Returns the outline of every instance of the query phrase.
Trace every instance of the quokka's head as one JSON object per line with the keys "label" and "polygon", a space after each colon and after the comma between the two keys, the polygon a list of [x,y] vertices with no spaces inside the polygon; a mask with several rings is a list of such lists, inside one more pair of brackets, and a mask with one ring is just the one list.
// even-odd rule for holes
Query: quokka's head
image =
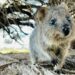
{"label": "quokka's head", "polygon": [[69,10],[66,4],[65,3],[61,3],[60,5],[52,7],[41,7],[37,12],[35,16],[35,20],[37,24],[37,27],[40,27],[45,33],[45,34],[49,36],[49,34],[51,38],[53,36],[55,38],[59,38],[57,39],[62,38],[66,38],[67,36],[71,36],[73,23],[72,20],[70,13],[69,15]]}

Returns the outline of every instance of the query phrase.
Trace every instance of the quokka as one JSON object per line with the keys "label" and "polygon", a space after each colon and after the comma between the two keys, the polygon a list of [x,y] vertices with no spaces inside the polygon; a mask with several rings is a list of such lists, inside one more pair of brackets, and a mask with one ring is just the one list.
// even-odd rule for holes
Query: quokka
{"label": "quokka", "polygon": [[74,22],[69,12],[67,5],[64,3],[60,3],[62,4],[52,7],[49,6],[45,7],[41,7],[37,12],[35,16],[36,27],[35,28],[30,38],[30,43],[31,55],[32,63],[37,63],[45,61],[51,61],[49,62],[53,64],[53,65],[57,65],[56,67],[58,68],[56,69],[61,69],[63,66],[65,62],[66,57],[67,57],[69,52],[70,42],[73,38],[75,34],[75,29],[74,29],[75,27]]}

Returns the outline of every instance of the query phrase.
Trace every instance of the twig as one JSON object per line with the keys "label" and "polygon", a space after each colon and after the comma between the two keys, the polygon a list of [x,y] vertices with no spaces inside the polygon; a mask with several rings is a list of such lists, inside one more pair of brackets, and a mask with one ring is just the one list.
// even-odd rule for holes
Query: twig
{"label": "twig", "polygon": [[62,69],[62,71],[61,69],[62,73],[65,73],[68,74],[66,73],[71,74],[75,74],[75,70],[74,70]]}

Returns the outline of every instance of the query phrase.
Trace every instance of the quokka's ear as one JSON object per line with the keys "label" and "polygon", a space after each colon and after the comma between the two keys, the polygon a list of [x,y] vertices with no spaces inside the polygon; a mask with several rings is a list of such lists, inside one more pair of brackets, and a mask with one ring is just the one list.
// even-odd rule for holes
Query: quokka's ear
{"label": "quokka's ear", "polygon": [[57,7],[62,7],[66,9],[67,11],[68,9],[68,7],[66,3],[64,2],[63,2]]}
{"label": "quokka's ear", "polygon": [[38,9],[35,15],[35,20],[38,21],[43,21],[44,17],[45,18],[47,10],[47,7],[40,7],[42,8]]}

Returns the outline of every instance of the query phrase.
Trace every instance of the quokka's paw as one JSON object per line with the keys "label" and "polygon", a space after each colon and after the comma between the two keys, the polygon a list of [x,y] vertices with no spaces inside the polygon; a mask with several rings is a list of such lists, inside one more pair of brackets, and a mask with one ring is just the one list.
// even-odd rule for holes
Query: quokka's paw
{"label": "quokka's paw", "polygon": [[54,67],[54,71],[59,74],[61,73],[61,67],[59,65],[55,65]]}
{"label": "quokka's paw", "polygon": [[59,74],[62,72],[61,69],[59,69],[55,70],[56,73]]}

